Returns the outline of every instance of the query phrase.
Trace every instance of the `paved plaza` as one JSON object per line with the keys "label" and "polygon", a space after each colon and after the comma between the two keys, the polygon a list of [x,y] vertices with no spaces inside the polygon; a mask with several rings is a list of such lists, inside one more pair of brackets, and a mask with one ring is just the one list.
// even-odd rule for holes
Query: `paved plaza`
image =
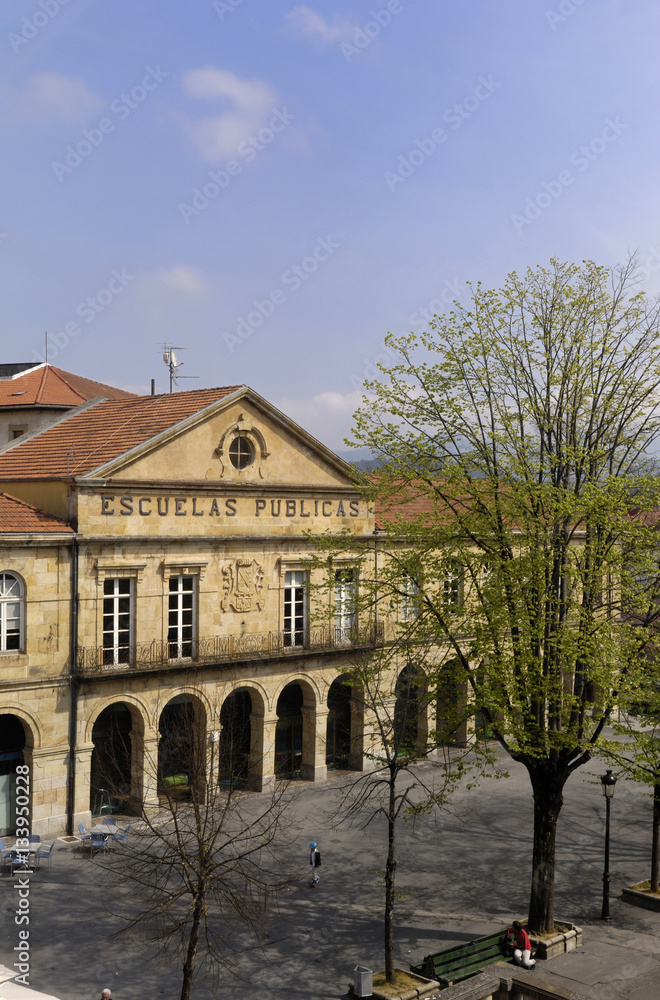
{"label": "paved plaza", "polygon": [[[368,830],[336,828],[331,818],[336,812],[337,789],[350,775],[334,771],[325,785],[297,785],[287,824],[289,842],[282,849],[282,864],[299,870],[299,881],[284,893],[263,947],[254,947],[237,936],[239,979],[225,974],[217,991],[200,982],[194,998],[271,998],[275,1000],[334,1000],[345,995],[355,965],[382,968],[382,880],[386,835],[384,820],[377,818]],[[416,831],[399,825],[396,926],[396,963],[404,967],[430,952],[494,931],[526,913],[530,876],[532,814],[531,791],[524,768],[508,764],[511,775],[456,794],[445,811],[425,818]],[[612,922],[604,924],[600,919],[605,807],[598,777],[606,768],[598,761],[574,775],[568,783],[558,833],[556,897],[556,917],[582,925],[585,945],[577,951],[541,964],[534,974],[574,995],[599,1000],[656,1000],[660,993],[660,915],[620,902],[621,888],[648,877],[650,868],[651,802],[642,786],[619,780],[612,806]],[[72,846],[57,842],[51,871],[44,867],[30,879],[31,987],[65,1000],[95,1000],[106,985],[118,1000],[176,1000],[181,988],[178,968],[150,958],[142,944],[112,937],[120,924],[111,913],[114,890],[104,885],[102,872]],[[12,949],[17,943],[15,879],[3,874],[0,890],[3,914],[0,965],[12,966]],[[308,889],[308,841],[317,840],[322,852],[321,885],[317,890]]]}

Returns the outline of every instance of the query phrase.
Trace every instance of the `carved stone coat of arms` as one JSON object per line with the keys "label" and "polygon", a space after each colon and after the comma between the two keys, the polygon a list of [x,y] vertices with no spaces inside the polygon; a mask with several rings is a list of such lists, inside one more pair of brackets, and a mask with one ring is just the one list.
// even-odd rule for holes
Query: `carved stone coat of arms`
{"label": "carved stone coat of arms", "polygon": [[221,607],[224,612],[232,610],[241,613],[249,612],[254,609],[262,610],[264,603],[263,598],[264,574],[262,566],[254,560],[242,558],[223,564],[222,571],[222,587],[223,597],[221,601]]}

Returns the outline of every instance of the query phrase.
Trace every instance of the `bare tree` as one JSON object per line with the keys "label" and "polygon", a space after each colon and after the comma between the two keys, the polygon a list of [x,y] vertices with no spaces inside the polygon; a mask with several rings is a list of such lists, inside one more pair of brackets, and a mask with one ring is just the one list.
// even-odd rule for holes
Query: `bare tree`
{"label": "bare tree", "polygon": [[96,859],[109,874],[115,892],[112,909],[123,919],[123,933],[138,934],[155,945],[162,956],[178,956],[182,970],[181,1000],[189,1000],[196,978],[210,976],[214,983],[222,971],[234,969],[238,929],[242,929],[250,938],[260,940],[271,918],[279,889],[291,881],[278,862],[274,849],[283,841],[282,820],[289,798],[287,782],[278,781],[270,793],[255,795],[244,790],[244,760],[231,761],[231,754],[225,753],[219,780],[213,742],[209,745],[196,725],[193,712],[184,702],[161,735],[158,760],[146,765],[145,780],[156,785],[159,806],[143,804],[138,823],[134,824],[126,841],[116,845],[116,851],[97,854]]}
{"label": "bare tree", "polygon": [[[354,655],[351,668],[341,677],[351,688],[351,697],[361,719],[360,734],[366,771],[340,788],[339,821],[365,829],[381,820],[387,824],[387,850],[384,873],[384,952],[386,981],[394,982],[394,942],[397,856],[396,831],[400,819],[414,823],[417,818],[444,804],[455,787],[477,763],[483,768],[488,754],[484,745],[482,760],[478,746],[449,748],[453,732],[465,721],[465,705],[456,705],[450,714],[445,707],[441,721],[434,719],[431,727],[420,725],[420,720],[437,709],[438,689],[427,687],[423,651],[400,640],[372,651]],[[417,766],[431,760],[432,770]]]}

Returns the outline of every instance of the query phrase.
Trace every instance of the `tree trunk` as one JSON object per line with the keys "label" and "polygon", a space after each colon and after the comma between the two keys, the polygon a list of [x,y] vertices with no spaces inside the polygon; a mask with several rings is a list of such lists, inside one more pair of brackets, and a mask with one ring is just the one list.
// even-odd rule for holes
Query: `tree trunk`
{"label": "tree trunk", "polygon": [[394,981],[394,953],[393,930],[396,861],[395,850],[395,811],[396,807],[395,790],[395,775],[391,774],[390,779],[390,787],[388,817],[388,851],[385,875],[385,905],[384,928],[385,968],[386,980],[389,984]]}
{"label": "tree trunk", "polygon": [[190,1000],[193,981],[195,962],[198,946],[199,934],[204,906],[204,898],[200,893],[195,899],[193,909],[192,919],[185,960],[183,964],[183,976],[180,1000]]}
{"label": "tree trunk", "polygon": [[563,802],[563,787],[568,776],[545,761],[539,766],[528,768],[534,796],[534,818],[532,876],[528,923],[528,928],[539,933],[548,933],[554,931],[554,895],[556,828],[559,815]]}
{"label": "tree trunk", "polygon": [[659,886],[659,865],[660,843],[660,783],[654,784],[653,805],[653,827],[652,840],[651,869],[650,888],[651,892],[658,892]]}

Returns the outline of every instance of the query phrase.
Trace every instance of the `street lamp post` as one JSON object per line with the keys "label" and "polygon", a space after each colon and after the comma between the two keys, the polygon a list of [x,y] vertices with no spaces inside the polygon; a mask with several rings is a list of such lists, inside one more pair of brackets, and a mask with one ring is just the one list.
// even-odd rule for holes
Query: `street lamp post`
{"label": "street lamp post", "polygon": [[603,895],[601,919],[606,920],[611,920],[609,909],[609,891],[610,883],[609,860],[610,830],[610,807],[617,779],[613,774],[611,769],[608,769],[605,775],[600,778],[606,802],[606,823],[605,846],[605,856],[603,880]]}

